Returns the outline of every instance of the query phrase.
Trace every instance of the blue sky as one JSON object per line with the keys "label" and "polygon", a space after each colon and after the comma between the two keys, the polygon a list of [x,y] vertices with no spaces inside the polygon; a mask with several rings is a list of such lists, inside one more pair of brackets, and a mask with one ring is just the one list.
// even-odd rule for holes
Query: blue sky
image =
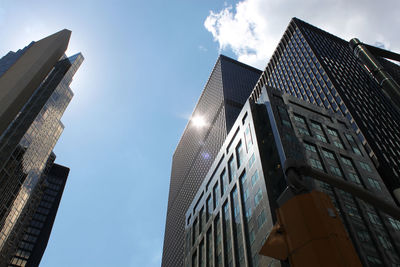
{"label": "blue sky", "polygon": [[38,40],[64,28],[72,30],[68,56],[81,51],[86,59],[71,83],[75,95],[62,120],[66,127],[55,149],[58,163],[70,167],[71,171],[49,243],[41,267],[86,266],[160,266],[172,155],[195,104],[206,82],[220,51],[254,66],[264,68],[291,17],[297,16],[346,39],[356,36],[370,43],[382,43],[385,47],[399,51],[400,43],[396,30],[386,25],[400,22],[396,12],[400,8],[397,0],[386,1],[396,7],[385,11],[393,21],[380,20],[375,14],[384,5],[367,1],[361,5],[355,1],[321,1],[305,0],[298,3],[289,0],[197,1],[192,0],[150,1],[24,1],[0,0],[0,56],[23,47],[33,40]]}

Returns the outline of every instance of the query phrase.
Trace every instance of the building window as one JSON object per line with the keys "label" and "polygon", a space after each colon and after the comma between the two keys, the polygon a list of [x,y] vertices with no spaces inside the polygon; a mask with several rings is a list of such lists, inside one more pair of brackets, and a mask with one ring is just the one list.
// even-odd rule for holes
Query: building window
{"label": "building window", "polygon": [[196,218],[193,223],[192,230],[192,244],[193,246],[197,238],[197,228],[198,230],[197,223],[197,218]]}
{"label": "building window", "polygon": [[211,227],[207,232],[207,262],[208,266],[213,266],[213,257],[212,259],[213,251],[212,240],[212,236]]}
{"label": "building window", "polygon": [[250,169],[255,161],[255,154],[253,153],[250,158],[249,161],[248,166],[249,164],[249,167]]}
{"label": "building window", "polygon": [[327,150],[323,149],[322,152],[323,150],[323,154],[325,158],[333,160],[335,159],[335,157],[333,153]]}
{"label": "building window", "polygon": [[218,206],[219,202],[219,185],[220,184],[216,183],[213,189],[213,194],[214,194],[213,198],[214,202],[214,208],[215,210]]}
{"label": "building window", "polygon": [[335,146],[341,149],[344,149],[344,147],[342,143],[340,143],[342,142],[338,140],[334,140],[333,143]]}
{"label": "building window", "polygon": [[252,145],[252,139],[250,130],[250,126],[248,125],[245,130],[245,137],[247,142],[247,146],[249,149]]}
{"label": "building window", "polygon": [[392,250],[393,248],[392,244],[391,243],[386,236],[385,236],[378,234],[378,238],[383,248],[387,250]]}
{"label": "building window", "polygon": [[204,250],[204,241],[202,241],[199,246],[199,267],[204,267],[205,265],[204,258],[203,260]]}
{"label": "building window", "polygon": [[341,157],[342,162],[348,166],[351,167],[353,167],[353,164],[351,160],[347,158],[343,157]]}
{"label": "building window", "polygon": [[262,192],[261,188],[259,188],[254,198],[255,206],[257,206],[261,200],[262,198]]}
{"label": "building window", "polygon": [[353,137],[352,136],[352,135],[346,133],[345,135],[348,141],[351,142],[355,142]]}
{"label": "building window", "polygon": [[228,183],[227,175],[225,169],[224,169],[220,176],[222,178],[220,179],[222,190],[222,194],[224,194],[227,190],[229,182]]}
{"label": "building window", "polygon": [[330,166],[330,171],[334,174],[341,177],[343,176],[341,171],[338,167],[334,166]]}
{"label": "building window", "polygon": [[311,121],[313,122],[311,122],[311,127],[318,130],[322,131],[322,128],[320,124],[316,122]]}
{"label": "building window", "polygon": [[256,170],[252,176],[251,179],[252,186],[254,186],[254,185],[258,180],[259,179],[258,170]]}
{"label": "building window", "polygon": [[347,210],[347,212],[349,215],[358,219],[361,219],[361,216],[360,216],[357,208],[351,205],[347,204],[345,204],[345,206]]}
{"label": "building window", "polygon": [[305,124],[305,119],[302,117],[298,115],[294,114],[294,117],[295,121],[299,122],[303,124]]}
{"label": "building window", "polygon": [[262,211],[258,217],[257,216],[258,229],[260,229],[264,223],[265,223],[266,219],[265,211],[263,209]]}
{"label": "building window", "polygon": [[372,170],[368,164],[363,162],[360,162],[360,164],[361,168],[369,172],[372,172]]}
{"label": "building window", "polygon": [[236,170],[233,156],[232,156],[229,161],[228,163],[229,173],[229,182],[231,182],[233,178],[234,178],[236,174]]}
{"label": "building window", "polygon": [[211,215],[213,211],[212,199],[211,194],[207,199],[207,221],[210,217],[211,219]]}
{"label": "building window", "polygon": [[324,143],[327,143],[327,140],[323,135],[319,134],[314,135],[316,136],[316,138]]}
{"label": "building window", "polygon": [[322,165],[320,161],[316,159],[310,158],[309,160],[312,167],[323,171],[324,170]]}
{"label": "building window", "polygon": [[238,169],[241,165],[243,160],[244,155],[243,157],[243,149],[242,142],[240,141],[236,148],[236,153],[237,163]]}
{"label": "building window", "polygon": [[292,128],[291,123],[288,121],[284,119],[282,119],[282,124],[287,127],[290,128]]}
{"label": "building window", "polygon": [[369,233],[365,231],[357,231],[357,235],[358,235],[360,241],[365,242],[370,242],[371,239]]}
{"label": "building window", "polygon": [[358,155],[362,155],[360,150],[356,147],[352,147],[353,152]]}
{"label": "building window", "polygon": [[368,181],[371,186],[376,189],[381,191],[382,189],[379,182],[377,180],[370,178],[368,178]]}
{"label": "building window", "polygon": [[362,184],[361,183],[357,174],[353,173],[349,172],[351,173],[348,173],[349,179],[353,182],[358,184]]}
{"label": "building window", "polygon": [[309,129],[301,128],[303,127],[299,127],[297,128],[300,134],[310,136],[310,134],[308,130]]}
{"label": "building window", "polygon": [[391,225],[395,230],[400,231],[400,223],[399,221],[394,219],[390,217],[389,216],[389,221]]}
{"label": "building window", "polygon": [[333,136],[338,137],[338,133],[335,129],[329,128],[327,128],[328,133]]}
{"label": "building window", "polygon": [[367,255],[367,260],[372,263],[375,264],[377,264],[379,266],[383,266],[381,261],[377,258],[369,255]]}
{"label": "building window", "polygon": [[304,145],[305,149],[309,151],[314,152],[316,153],[317,151],[316,152],[316,147],[314,145],[306,143],[304,143]]}
{"label": "building window", "polygon": [[371,222],[372,223],[377,225],[382,226],[382,224],[379,218],[376,214],[369,212],[367,212],[369,219]]}
{"label": "building window", "polygon": [[253,245],[253,244],[255,240],[255,233],[253,229],[251,229],[249,235],[249,240],[251,245]]}

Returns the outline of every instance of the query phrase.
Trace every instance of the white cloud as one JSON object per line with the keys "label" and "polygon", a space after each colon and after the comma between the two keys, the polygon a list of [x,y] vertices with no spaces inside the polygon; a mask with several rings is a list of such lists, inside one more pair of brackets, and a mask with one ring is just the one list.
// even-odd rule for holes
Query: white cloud
{"label": "white cloud", "polygon": [[221,51],[231,49],[237,56],[238,60],[262,69],[264,68],[277,45],[292,17],[297,17],[346,40],[357,37],[364,42],[372,44],[379,43],[384,45],[386,49],[400,52],[400,36],[396,27],[400,24],[400,17],[397,13],[400,8],[400,1],[396,0],[377,1],[371,0],[305,0],[301,1],[291,0],[244,0],[233,6],[226,6],[218,12],[211,11],[204,23],[205,28],[212,34]]}

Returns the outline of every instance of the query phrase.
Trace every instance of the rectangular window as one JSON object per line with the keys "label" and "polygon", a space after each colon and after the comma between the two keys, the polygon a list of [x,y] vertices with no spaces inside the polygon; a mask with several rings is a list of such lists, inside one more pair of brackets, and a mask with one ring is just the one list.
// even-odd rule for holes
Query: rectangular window
{"label": "rectangular window", "polygon": [[322,171],[324,170],[322,165],[320,161],[316,159],[310,158],[309,160],[312,167],[316,169],[322,170]]}
{"label": "rectangular window", "polygon": [[203,217],[204,219],[204,210],[205,209],[201,208],[199,214],[199,233],[200,235],[203,229],[203,227],[205,223]]}
{"label": "rectangular window", "polygon": [[316,138],[324,143],[327,143],[327,139],[322,135],[320,134],[316,134],[315,136]]}
{"label": "rectangular window", "polygon": [[193,223],[192,230],[192,244],[193,246],[195,242],[197,237],[197,228],[198,230],[197,223],[197,218],[196,218]]}
{"label": "rectangular window", "polygon": [[211,227],[207,232],[207,265],[208,266],[210,267],[213,266],[213,251],[212,238],[212,234]]}
{"label": "rectangular window", "polygon": [[370,178],[368,178],[368,181],[371,186],[376,189],[381,191],[382,189],[380,184],[377,180]]}
{"label": "rectangular window", "polygon": [[338,137],[338,132],[334,129],[328,127],[327,129],[328,133],[329,134],[333,136]]}
{"label": "rectangular window", "polygon": [[382,224],[379,218],[376,214],[369,212],[367,212],[369,219],[371,222],[371,223],[382,226]]}
{"label": "rectangular window", "polygon": [[237,146],[236,148],[236,152],[237,164],[238,168],[242,165],[243,157],[244,157],[242,142],[240,141]]}
{"label": "rectangular window", "polygon": [[360,150],[356,147],[353,146],[352,149],[354,153],[358,155],[362,155]]}
{"label": "rectangular window", "polygon": [[250,169],[255,161],[255,154],[253,153],[250,158],[249,161],[248,166],[249,164],[249,167]]}
{"label": "rectangular window", "polygon": [[353,164],[351,160],[351,159],[345,157],[341,157],[342,162],[346,165],[350,167],[354,168]]}
{"label": "rectangular window", "polygon": [[371,238],[368,232],[366,231],[357,231],[357,234],[360,241],[365,242],[370,242],[371,240]]}
{"label": "rectangular window", "polygon": [[360,162],[360,164],[361,168],[369,172],[372,172],[372,170],[368,164],[363,162]]}
{"label": "rectangular window", "polygon": [[341,171],[338,167],[334,166],[330,166],[330,170],[332,173],[333,174],[334,174],[341,177],[343,176]]}
{"label": "rectangular window", "polygon": [[335,146],[341,149],[344,149],[344,147],[340,140],[334,140],[333,143]]}
{"label": "rectangular window", "polygon": [[213,190],[214,209],[216,209],[218,207],[220,195],[219,197],[219,186],[218,182],[217,182],[214,187]]}
{"label": "rectangular window", "polygon": [[382,235],[378,234],[378,238],[383,248],[387,250],[392,250],[393,248],[392,244],[391,243],[387,237]]}
{"label": "rectangular window", "polygon": [[258,174],[258,170],[256,170],[252,176],[251,179],[252,186],[254,186],[254,185],[258,180],[259,176]]}
{"label": "rectangular window", "polygon": [[236,174],[236,169],[233,156],[232,156],[229,161],[228,164],[229,177],[229,181],[230,183],[235,176]]}
{"label": "rectangular window", "polygon": [[323,149],[322,152],[323,150],[323,154],[325,158],[333,160],[335,159],[335,157],[333,153],[327,150]]}
{"label": "rectangular window", "polygon": [[308,143],[304,143],[304,146],[306,150],[313,152],[317,152],[316,149],[317,148],[313,145]]}
{"label": "rectangular window", "polygon": [[382,266],[382,262],[377,258],[369,255],[367,255],[367,260],[370,262],[379,266]]}
{"label": "rectangular window", "polygon": [[297,128],[300,134],[310,136],[310,134],[308,130],[308,129],[300,127]]}
{"label": "rectangular window", "polygon": [[221,174],[220,177],[222,179],[220,179],[222,190],[222,194],[224,194],[227,190],[229,183],[227,177],[227,175],[225,169],[224,169]]}
{"label": "rectangular window", "polygon": [[322,128],[320,123],[315,122],[311,121],[311,127],[315,129],[323,131],[322,130]]}
{"label": "rectangular window", "polygon": [[260,229],[264,223],[265,223],[266,219],[265,211],[263,209],[262,211],[258,217],[257,216],[258,229]]}
{"label": "rectangular window", "polygon": [[345,204],[345,206],[347,210],[347,212],[349,215],[358,219],[361,219],[361,217],[359,213],[357,208],[348,204]]}
{"label": "rectangular window", "polygon": [[355,142],[353,137],[352,136],[352,135],[346,133],[345,135],[348,141],[351,142]]}
{"label": "rectangular window", "polygon": [[282,124],[287,127],[290,128],[292,128],[291,123],[288,121],[284,119],[282,119]]}
{"label": "rectangular window", "polygon": [[252,138],[250,129],[250,125],[248,125],[245,130],[245,138],[247,143],[247,147],[250,148],[252,145]]}
{"label": "rectangular window", "polygon": [[207,199],[207,222],[208,220],[208,219],[212,217],[211,215],[212,215],[213,210],[213,206],[211,194],[210,194]]}
{"label": "rectangular window", "polygon": [[303,124],[305,124],[305,120],[302,116],[295,114],[294,113],[294,117],[295,121],[299,122]]}
{"label": "rectangular window", "polygon": [[256,207],[258,205],[262,198],[262,192],[261,188],[259,188],[254,198],[254,201]]}
{"label": "rectangular window", "polygon": [[251,229],[249,233],[249,240],[251,245],[253,245],[253,244],[255,240],[255,233],[253,229]]}
{"label": "rectangular window", "polygon": [[389,221],[391,225],[395,230],[400,231],[400,223],[399,221],[394,219],[390,217],[389,216]]}
{"label": "rectangular window", "polygon": [[355,183],[360,184],[361,184],[361,183],[357,174],[353,173],[348,173],[349,177],[350,180]]}
{"label": "rectangular window", "polygon": [[204,258],[203,260],[204,255],[203,257],[204,253],[204,241],[202,241],[199,246],[199,267],[204,267],[205,265]]}

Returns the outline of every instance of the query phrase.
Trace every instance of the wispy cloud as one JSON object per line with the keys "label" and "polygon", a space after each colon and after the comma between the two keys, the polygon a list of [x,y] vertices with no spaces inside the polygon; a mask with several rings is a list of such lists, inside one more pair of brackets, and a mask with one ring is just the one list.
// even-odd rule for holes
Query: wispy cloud
{"label": "wispy cloud", "polygon": [[198,49],[203,52],[207,52],[209,50],[207,48],[201,45],[200,46],[199,44]]}
{"label": "wispy cloud", "polygon": [[356,37],[364,42],[373,44],[377,42],[383,44],[386,49],[391,49],[395,51],[400,51],[400,39],[397,28],[400,22],[400,17],[397,13],[400,8],[400,0],[389,0],[382,2],[366,0],[305,0],[301,1],[291,0],[244,0],[233,6],[225,6],[222,10],[215,12],[211,10],[204,23],[205,28],[213,35],[214,39],[219,45],[219,50],[231,49],[237,56],[239,60],[259,68],[264,68],[273,52],[289,22],[292,17],[297,17],[347,40]]}

